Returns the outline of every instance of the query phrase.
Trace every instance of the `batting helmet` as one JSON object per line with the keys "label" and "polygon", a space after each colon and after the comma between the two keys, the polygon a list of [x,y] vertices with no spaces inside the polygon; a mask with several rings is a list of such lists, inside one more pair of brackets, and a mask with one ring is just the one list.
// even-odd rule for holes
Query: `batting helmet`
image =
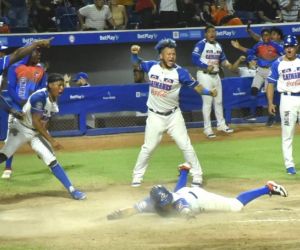
{"label": "batting helmet", "polygon": [[158,51],[159,55],[163,49],[167,47],[170,48],[176,48],[177,46],[175,40],[171,39],[163,39],[161,40],[156,44],[155,49]]}
{"label": "batting helmet", "polygon": [[298,45],[298,41],[296,37],[297,36],[291,35],[287,35],[284,39],[284,47],[289,47],[296,46]]}
{"label": "batting helmet", "polygon": [[150,192],[150,198],[156,203],[154,204],[160,207],[163,207],[169,204],[173,201],[173,197],[171,193],[165,187],[161,185],[155,185],[157,186],[153,186]]}

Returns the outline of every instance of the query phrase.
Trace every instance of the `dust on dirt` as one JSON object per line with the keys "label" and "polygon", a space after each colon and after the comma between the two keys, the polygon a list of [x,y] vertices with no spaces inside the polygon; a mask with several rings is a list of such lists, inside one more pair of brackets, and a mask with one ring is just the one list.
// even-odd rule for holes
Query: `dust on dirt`
{"label": "dust on dirt", "polygon": [[[82,201],[76,201],[55,193],[50,193],[46,196],[29,196],[20,200],[13,200],[8,203],[0,203],[0,249],[30,249],[158,249],[296,249],[300,249],[300,240],[299,236],[300,220],[299,206],[300,208],[299,184],[292,181],[287,181],[283,183],[289,191],[289,197],[285,198],[277,196],[263,197],[250,204],[241,213],[207,213],[199,214],[196,219],[189,221],[179,218],[165,219],[153,214],[143,214],[116,221],[107,221],[106,215],[116,209],[130,206],[147,195],[151,184],[146,182],[141,188],[132,188],[128,185],[114,185],[103,187],[98,190],[88,190],[88,200]],[[143,141],[143,134],[137,134],[94,137],[66,138],[60,139],[66,150],[81,150],[87,148],[85,141],[89,146],[89,150],[103,148],[127,147],[141,145]],[[249,180],[241,186],[239,180],[223,181],[211,180],[207,186],[207,190],[228,196],[234,197],[240,192],[263,184],[257,181]],[[235,133],[229,136],[218,133],[216,140],[252,138],[256,136],[263,136],[280,135],[280,127],[269,128],[259,127],[237,127]],[[206,140],[199,129],[189,131],[192,140]],[[21,151],[26,153],[30,152],[26,145]],[[163,143],[171,142],[170,137],[165,137]]]}

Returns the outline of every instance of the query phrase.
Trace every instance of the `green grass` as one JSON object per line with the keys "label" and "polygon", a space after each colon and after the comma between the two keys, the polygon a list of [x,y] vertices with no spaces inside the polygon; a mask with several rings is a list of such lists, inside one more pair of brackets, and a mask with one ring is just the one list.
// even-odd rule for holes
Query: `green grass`
{"label": "green grass", "polygon": [[[287,179],[299,180],[300,176],[289,176],[285,173],[282,156],[281,147],[281,137],[267,137],[242,140],[206,141],[202,141],[193,144],[196,151],[204,172],[204,177],[206,180],[215,179],[237,179],[239,178],[288,180]],[[83,152],[61,152],[57,153],[57,158],[68,174],[75,185],[85,189],[94,189],[113,184],[129,184],[131,180],[131,175],[140,147],[135,148],[130,148],[110,150]],[[6,197],[18,194],[63,190],[62,186],[56,180],[42,161],[32,154],[17,154],[14,163],[14,174],[11,180],[0,180],[0,188],[1,192],[0,197]],[[174,143],[169,145],[160,145],[154,153],[147,171],[144,180],[155,183],[165,183],[175,181],[177,176],[177,164],[184,162],[183,157],[181,152]],[[297,156],[297,151],[300,147],[300,136],[296,136],[294,140],[294,154],[296,165],[299,165],[300,157]]]}

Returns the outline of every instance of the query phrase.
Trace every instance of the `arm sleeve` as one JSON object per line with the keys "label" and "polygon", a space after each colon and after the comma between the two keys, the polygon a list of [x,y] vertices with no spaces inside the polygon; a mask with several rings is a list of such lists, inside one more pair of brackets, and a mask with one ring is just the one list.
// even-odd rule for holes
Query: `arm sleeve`
{"label": "arm sleeve", "polygon": [[271,71],[269,77],[267,79],[268,83],[276,85],[277,83],[278,78],[279,80],[278,68],[280,60],[279,62],[278,58],[272,65],[271,67]]}
{"label": "arm sleeve", "polygon": [[145,72],[148,73],[153,65],[157,64],[159,62],[155,61],[142,61],[140,64],[141,69]]}
{"label": "arm sleeve", "polygon": [[46,97],[44,93],[43,92],[39,92],[35,94],[34,94],[30,97],[31,111],[31,113],[37,113],[42,115],[44,111],[44,109],[46,102]]}
{"label": "arm sleeve", "polygon": [[205,46],[205,42],[203,41],[199,41],[201,42],[197,43],[192,53],[192,63],[197,66],[204,69],[207,69],[208,65],[202,61],[201,60],[201,55],[203,51]]}
{"label": "arm sleeve", "polygon": [[191,88],[194,88],[199,84],[198,81],[195,80],[187,70],[180,67],[177,69],[179,76],[179,81],[182,85],[187,86]]}
{"label": "arm sleeve", "polygon": [[188,203],[184,198],[182,198],[178,199],[178,200],[174,202],[173,207],[174,207],[176,211],[180,213],[183,209],[187,208],[190,209],[190,205]]}
{"label": "arm sleeve", "polygon": [[153,213],[155,212],[154,205],[151,199],[149,198],[151,197],[148,197],[143,200],[138,202],[134,205],[134,208],[140,213]]}
{"label": "arm sleeve", "polygon": [[20,97],[18,96],[17,91],[17,78],[15,70],[16,70],[16,66],[14,65],[13,65],[9,67],[7,75],[8,87],[8,92],[11,97],[16,104],[21,105],[21,101],[22,101]]}

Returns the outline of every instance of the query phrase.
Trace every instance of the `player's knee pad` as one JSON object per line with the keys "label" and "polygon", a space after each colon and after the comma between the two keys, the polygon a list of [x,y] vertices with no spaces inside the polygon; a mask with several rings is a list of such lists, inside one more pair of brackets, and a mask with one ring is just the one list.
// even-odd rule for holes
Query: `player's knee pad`
{"label": "player's knee pad", "polygon": [[53,168],[56,164],[57,166],[57,160],[55,160],[51,162],[48,166],[51,168]]}
{"label": "player's knee pad", "polygon": [[251,87],[251,96],[257,96],[258,94],[259,89],[255,87]]}
{"label": "player's knee pad", "polygon": [[0,163],[1,163],[7,160],[8,158],[5,154],[1,153],[0,154]]}

